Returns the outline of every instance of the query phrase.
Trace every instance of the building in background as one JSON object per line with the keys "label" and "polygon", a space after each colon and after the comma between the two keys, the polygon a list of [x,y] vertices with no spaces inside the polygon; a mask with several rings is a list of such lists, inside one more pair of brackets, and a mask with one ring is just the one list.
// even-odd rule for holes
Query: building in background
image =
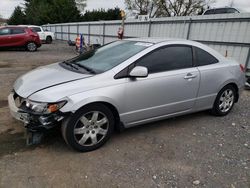
{"label": "building in background", "polygon": [[0,26],[8,25],[7,24],[7,19],[1,18],[0,19]]}

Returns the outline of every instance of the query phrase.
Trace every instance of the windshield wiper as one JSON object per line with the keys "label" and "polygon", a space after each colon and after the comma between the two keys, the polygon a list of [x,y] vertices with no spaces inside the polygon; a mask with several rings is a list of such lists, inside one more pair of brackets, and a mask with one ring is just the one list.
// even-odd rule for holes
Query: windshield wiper
{"label": "windshield wiper", "polygon": [[93,74],[97,74],[96,73],[93,69],[86,66],[80,64],[80,63],[76,63],[74,64],[84,69]]}
{"label": "windshield wiper", "polygon": [[66,61],[64,61],[61,63],[65,64],[70,67],[76,70],[79,70],[79,67],[84,69],[89,72],[93,74],[96,74],[96,72],[92,69],[83,65],[82,65],[78,63],[74,63]]}
{"label": "windshield wiper", "polygon": [[68,61],[65,61],[61,62],[69,66],[74,69],[79,70],[79,69],[76,65],[75,67],[73,63],[66,62]]}

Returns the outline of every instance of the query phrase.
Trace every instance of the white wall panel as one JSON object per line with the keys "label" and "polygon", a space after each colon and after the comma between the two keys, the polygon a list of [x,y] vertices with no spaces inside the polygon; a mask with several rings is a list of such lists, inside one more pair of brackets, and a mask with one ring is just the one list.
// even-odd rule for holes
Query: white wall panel
{"label": "white wall panel", "polygon": [[62,38],[60,39],[64,40],[68,40],[68,34],[62,34]]}
{"label": "white wall panel", "polygon": [[245,64],[247,57],[248,49],[250,48],[246,47],[235,46],[219,45],[213,45],[215,44],[211,45],[209,44],[208,46],[219,52],[224,56],[226,55],[226,50],[227,52],[227,57],[231,58],[235,60],[239,63],[241,64]]}
{"label": "white wall panel", "polygon": [[[211,47],[218,51],[224,56],[227,50],[228,56],[233,58],[242,64],[246,63],[250,44],[250,13],[242,13],[240,14],[216,15],[177,17],[163,18],[151,19],[151,27],[149,26],[149,22],[133,21],[125,21],[125,37],[147,37],[149,33],[149,28],[151,28],[150,33],[150,37],[162,37],[185,38],[188,36],[188,29],[189,31],[189,39],[194,40],[203,41]],[[83,33],[87,41],[89,40],[88,27],[90,24],[90,43],[106,43],[117,40],[117,35],[118,29],[121,25],[121,21],[105,21],[105,35],[103,39],[103,21],[101,22],[89,22],[69,23],[44,25],[44,27],[54,32],[57,39],[69,40],[68,38],[72,40],[75,38],[77,31],[77,23],[79,26],[79,33]],[[70,35],[68,35],[68,24],[70,27]],[[191,20],[191,26],[190,23],[190,18]]]}
{"label": "white wall panel", "polygon": [[75,40],[77,36],[77,34],[70,34],[69,38],[70,37],[69,39],[72,41],[76,41]]}
{"label": "white wall panel", "polygon": [[102,44],[102,37],[95,36],[91,36],[90,39],[90,44]]}
{"label": "white wall panel", "polygon": [[93,34],[98,34],[99,35],[103,33],[103,24],[99,24],[101,25],[90,25],[90,33]]}
{"label": "white wall panel", "polygon": [[70,25],[70,33],[77,33],[77,25]]}
{"label": "white wall panel", "polygon": [[116,25],[113,24],[111,25],[105,25],[105,34],[108,35],[112,35],[117,36],[118,29],[120,26],[120,24],[114,24]]}
{"label": "white wall panel", "polygon": [[148,35],[148,31],[149,25],[144,23],[140,23],[138,24],[129,24],[125,25],[125,32],[126,36],[141,37],[147,37]]}
{"label": "white wall panel", "polygon": [[67,26],[62,26],[62,28],[63,32],[68,33],[68,26],[66,25]]}
{"label": "white wall panel", "polygon": [[79,25],[79,33],[83,33],[87,34],[88,32],[88,25]]}
{"label": "white wall panel", "polygon": [[112,42],[118,39],[116,38],[118,37],[105,37],[105,44]]}

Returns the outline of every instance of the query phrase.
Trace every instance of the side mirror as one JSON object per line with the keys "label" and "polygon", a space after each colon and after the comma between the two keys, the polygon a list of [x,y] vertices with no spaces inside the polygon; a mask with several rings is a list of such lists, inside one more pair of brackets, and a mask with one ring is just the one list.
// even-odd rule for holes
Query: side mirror
{"label": "side mirror", "polygon": [[148,69],[145,67],[141,66],[137,66],[135,67],[130,71],[129,75],[130,77],[134,77],[137,78],[135,77],[142,78],[147,77],[148,75]]}

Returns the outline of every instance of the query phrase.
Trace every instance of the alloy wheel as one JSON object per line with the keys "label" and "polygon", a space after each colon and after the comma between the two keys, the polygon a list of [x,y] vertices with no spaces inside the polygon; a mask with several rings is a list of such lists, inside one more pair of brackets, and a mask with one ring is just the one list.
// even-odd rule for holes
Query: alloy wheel
{"label": "alloy wheel", "polygon": [[226,89],[221,95],[219,101],[219,107],[220,111],[224,113],[224,112],[228,112],[232,107],[234,103],[234,92],[230,89]]}
{"label": "alloy wheel", "polygon": [[75,139],[80,145],[85,146],[92,146],[97,144],[102,140],[104,139],[107,134],[109,127],[109,121],[105,114],[99,111],[91,111],[81,116],[77,122],[74,127],[74,135]]}
{"label": "alloy wheel", "polygon": [[36,51],[36,47],[37,48],[35,43],[31,42],[27,44],[27,49],[30,51]]}

